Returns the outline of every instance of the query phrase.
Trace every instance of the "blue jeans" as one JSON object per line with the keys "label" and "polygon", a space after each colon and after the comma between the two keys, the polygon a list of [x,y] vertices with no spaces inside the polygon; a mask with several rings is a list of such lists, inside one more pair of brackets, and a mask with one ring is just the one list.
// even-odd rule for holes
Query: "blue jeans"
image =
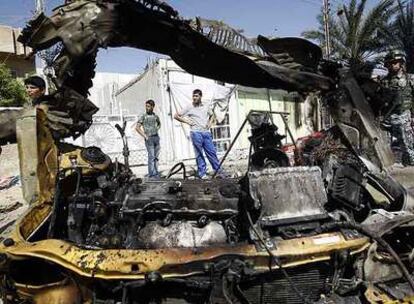
{"label": "blue jeans", "polygon": [[149,136],[147,140],[145,140],[145,143],[148,154],[148,176],[151,177],[159,177],[158,166],[158,159],[160,151],[160,139],[158,135],[152,135],[154,136]]}
{"label": "blue jeans", "polygon": [[206,175],[206,164],[203,153],[203,150],[212,167],[215,171],[219,169],[220,164],[217,156],[216,149],[213,143],[212,134],[208,131],[204,132],[200,131],[191,131],[190,134],[192,141],[195,153],[198,170],[199,177],[202,177]]}

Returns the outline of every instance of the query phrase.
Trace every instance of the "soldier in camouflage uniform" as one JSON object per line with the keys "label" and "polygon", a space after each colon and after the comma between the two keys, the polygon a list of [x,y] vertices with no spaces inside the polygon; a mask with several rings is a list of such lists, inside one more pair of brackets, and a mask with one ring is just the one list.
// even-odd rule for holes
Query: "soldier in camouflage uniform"
{"label": "soldier in camouflage uniform", "polygon": [[387,118],[391,126],[391,136],[395,139],[398,146],[402,153],[402,164],[406,166],[409,165],[414,165],[414,139],[413,130],[411,126],[411,114],[413,98],[413,83],[414,85],[413,75],[407,74],[405,70],[405,54],[399,51],[391,51],[385,58],[385,65],[390,73],[382,80],[382,85],[387,88],[392,90],[396,93],[396,97],[388,113]]}

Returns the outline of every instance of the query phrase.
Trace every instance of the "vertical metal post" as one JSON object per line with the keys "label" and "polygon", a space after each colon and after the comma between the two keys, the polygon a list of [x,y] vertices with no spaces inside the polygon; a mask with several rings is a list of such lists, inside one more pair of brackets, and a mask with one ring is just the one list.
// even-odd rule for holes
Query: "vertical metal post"
{"label": "vertical metal post", "polygon": [[[272,113],[272,106],[271,102],[272,102],[270,91],[270,89],[267,89],[267,95],[269,107],[269,113]],[[274,114],[270,114],[270,118],[273,125],[274,124],[273,115]]]}
{"label": "vertical metal post", "polygon": [[[169,112],[168,117],[171,121],[171,147],[174,147],[176,140],[174,126],[173,100],[171,94],[172,94],[170,84],[170,76],[168,67],[168,63],[169,62],[165,61],[165,66],[163,67],[160,65],[162,81],[163,85],[161,86],[162,90],[162,103],[166,102],[165,97],[165,92],[167,92],[168,98],[169,108]],[[177,153],[175,148],[172,148],[172,159],[174,162],[176,161]],[[163,72],[165,67],[165,77]]]}
{"label": "vertical metal post", "polygon": [[112,85],[111,97],[110,106],[110,114],[112,115],[114,114],[117,102],[117,98],[116,93],[118,90],[118,86],[116,82],[113,82]]}
{"label": "vertical metal post", "polygon": [[44,12],[45,10],[45,4],[44,0],[35,0],[35,15],[37,15]]}
{"label": "vertical metal post", "polygon": [[232,149],[234,144],[238,138],[245,126],[248,120],[247,116],[243,122],[243,123],[239,129],[238,132],[233,140],[230,145],[225,154],[221,160],[218,168],[214,173],[213,178],[215,177],[220,170],[222,166],[222,165],[227,157],[229,153]]}
{"label": "vertical metal post", "polygon": [[[42,68],[44,76],[46,76],[46,85],[47,83],[46,92],[48,94],[50,94],[51,84],[52,84],[51,79],[48,75],[50,71],[47,60],[46,59],[47,54],[47,50],[41,50],[37,55],[41,60],[42,64]],[[35,0],[35,9],[34,16],[37,16],[45,12],[45,0]]]}
{"label": "vertical metal post", "polygon": [[325,42],[325,54],[327,59],[330,59],[331,46],[330,45],[330,36],[329,17],[329,9],[330,3],[329,5],[329,0],[323,0],[323,14],[324,22]]}
{"label": "vertical metal post", "polygon": [[290,137],[295,148],[296,151],[297,149],[297,145],[292,133],[288,125],[288,123],[285,116],[282,114],[280,114],[281,117],[287,131]]}

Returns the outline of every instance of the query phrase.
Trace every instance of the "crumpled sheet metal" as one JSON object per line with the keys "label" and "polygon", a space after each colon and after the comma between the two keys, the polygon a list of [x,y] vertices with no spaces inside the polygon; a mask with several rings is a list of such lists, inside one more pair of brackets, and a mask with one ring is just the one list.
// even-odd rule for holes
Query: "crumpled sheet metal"
{"label": "crumpled sheet metal", "polygon": [[345,137],[353,148],[356,155],[359,155],[369,160],[382,170],[390,167],[394,163],[394,158],[390,146],[383,133],[376,121],[374,113],[365,96],[354,76],[349,70],[341,70],[340,74],[339,89],[336,91],[334,96],[327,96],[330,112],[336,124],[340,129]]}
{"label": "crumpled sheet metal", "polygon": [[[87,96],[94,73],[96,51],[101,47],[119,47],[126,46],[143,49],[168,55],[187,71],[194,74],[226,82],[249,86],[302,91],[327,90],[333,85],[331,79],[317,74],[288,68],[276,60],[277,54],[272,52],[268,53],[260,46],[227,28],[216,26],[218,36],[203,35],[202,31],[192,27],[190,23],[177,17],[172,8],[155,0],[137,1],[133,0],[117,1],[105,1],[79,0],[56,8],[51,17],[40,15],[29,23],[19,38],[20,41],[33,48],[34,52],[46,49],[61,41],[64,46],[52,65],[56,76],[52,80],[58,90],[52,99],[46,102],[48,105],[69,103],[66,99],[65,92],[69,91],[72,97],[75,91],[84,97],[75,98],[71,101],[77,104],[88,103]],[[58,137],[63,137],[85,131],[81,123],[72,129],[62,122],[65,129]],[[61,106],[59,110],[68,112],[74,122],[83,121],[87,124],[91,116],[78,118],[82,111],[70,111]],[[308,46],[310,42],[298,39],[297,46]],[[266,45],[271,45],[275,50],[275,41]],[[72,108],[83,108],[71,104]],[[231,38],[229,33],[234,33]],[[306,47],[307,53],[310,48]]]}
{"label": "crumpled sheet metal", "polygon": [[192,27],[209,39],[212,42],[216,44],[237,52],[252,56],[264,58],[266,55],[265,51],[257,44],[257,42],[251,39],[248,39],[244,36],[238,31],[232,28],[226,24],[221,21],[213,20],[209,20],[197,17],[190,23]]}
{"label": "crumpled sheet metal", "polygon": [[404,211],[393,212],[389,212],[385,210],[380,209],[370,216],[361,224],[364,229],[377,237],[381,237],[386,234],[390,232],[394,229],[402,225],[414,222],[414,214],[410,212]]}

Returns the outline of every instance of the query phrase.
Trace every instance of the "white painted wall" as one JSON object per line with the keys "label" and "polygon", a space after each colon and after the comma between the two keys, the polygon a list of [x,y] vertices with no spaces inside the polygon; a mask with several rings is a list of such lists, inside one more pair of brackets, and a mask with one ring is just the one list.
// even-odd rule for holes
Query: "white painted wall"
{"label": "white painted wall", "polygon": [[133,74],[110,73],[102,72],[98,72],[93,79],[93,87],[89,90],[90,94],[89,98],[94,104],[100,108],[97,115],[102,115],[119,113],[117,106],[113,99],[113,93],[128,83],[132,79],[137,75]]}

